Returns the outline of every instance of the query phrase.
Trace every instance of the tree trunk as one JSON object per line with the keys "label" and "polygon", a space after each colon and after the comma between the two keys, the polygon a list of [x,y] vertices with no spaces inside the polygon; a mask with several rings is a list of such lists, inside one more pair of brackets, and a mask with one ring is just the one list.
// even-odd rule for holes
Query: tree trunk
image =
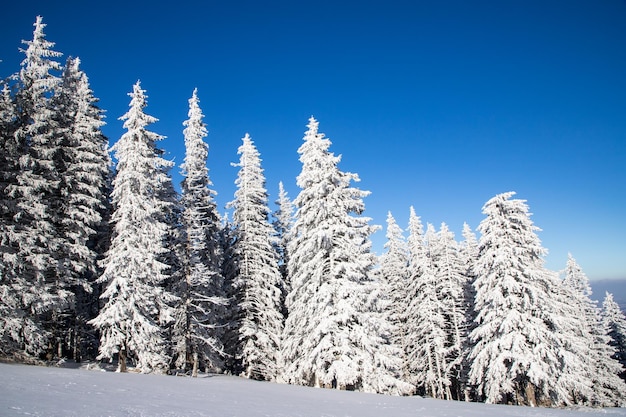
{"label": "tree trunk", "polygon": [[193,360],[192,377],[197,377],[198,375],[198,354],[199,353],[195,352],[193,354]]}
{"label": "tree trunk", "polygon": [[536,407],[537,403],[536,398],[535,387],[532,383],[528,382],[526,385],[525,389],[525,393],[526,399],[528,403],[531,407]]}
{"label": "tree trunk", "polygon": [[117,372],[123,373],[127,372],[126,355],[126,351],[124,347],[120,350],[119,355],[118,369]]}

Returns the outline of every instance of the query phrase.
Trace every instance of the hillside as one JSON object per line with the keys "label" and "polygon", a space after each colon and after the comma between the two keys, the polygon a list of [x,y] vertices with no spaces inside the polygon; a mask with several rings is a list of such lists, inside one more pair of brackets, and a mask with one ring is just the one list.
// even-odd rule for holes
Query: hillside
{"label": "hillside", "polygon": [[319,389],[253,381],[237,377],[218,375],[213,376],[205,375],[197,379],[157,375],[123,374],[93,370],[39,367],[22,365],[0,364],[0,415],[5,416],[157,416],[279,416],[302,417],[324,416],[395,417],[442,417],[446,416],[519,417],[626,416],[626,409],[590,409],[560,410],[441,401],[416,397],[397,397]]}

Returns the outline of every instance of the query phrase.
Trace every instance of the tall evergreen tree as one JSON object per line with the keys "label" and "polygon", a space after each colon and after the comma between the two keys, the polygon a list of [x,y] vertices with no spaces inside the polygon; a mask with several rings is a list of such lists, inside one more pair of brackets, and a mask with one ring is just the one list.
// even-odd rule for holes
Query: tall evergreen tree
{"label": "tall evergreen tree", "polygon": [[603,310],[603,321],[605,326],[609,331],[609,335],[611,338],[610,344],[615,350],[614,358],[617,359],[622,366],[621,378],[626,381],[626,317],[614,299],[612,294],[607,292],[605,295],[602,306]]}
{"label": "tall evergreen tree", "polygon": [[465,303],[464,307],[466,328],[465,344],[463,348],[465,352],[461,378],[465,382],[464,401],[470,401],[472,392],[471,387],[467,384],[469,376],[468,376],[470,365],[468,358],[469,353],[472,347],[469,335],[473,329],[475,314],[474,304],[475,296],[475,290],[473,284],[475,279],[474,268],[476,262],[478,258],[478,241],[474,232],[468,224],[464,223],[462,231],[463,240],[459,244],[459,256],[463,265],[463,272],[466,278],[465,292],[464,297]]}
{"label": "tall evergreen tree", "polygon": [[426,257],[422,272],[418,278],[416,297],[411,300],[412,313],[414,313],[416,342],[408,356],[409,361],[413,364],[413,372],[417,381],[418,391],[434,398],[445,399],[452,399],[451,380],[449,372],[451,366],[448,355],[448,336],[446,330],[446,306],[442,298],[442,286],[438,276],[436,251],[438,236],[433,226],[428,224],[424,239],[425,253]]}
{"label": "tall evergreen tree", "polygon": [[467,379],[466,358],[467,354],[468,314],[468,302],[467,297],[469,293],[467,288],[470,284],[466,272],[466,267],[460,254],[460,250],[453,234],[445,223],[443,223],[438,234],[435,245],[431,250],[435,267],[438,288],[437,295],[444,308],[443,312],[445,321],[447,367],[445,373],[451,384],[452,398],[459,400],[465,398]]}
{"label": "tall evergreen tree", "polygon": [[[609,345],[608,329],[603,323],[597,303],[591,299],[592,291],[587,277],[570,253],[569,253],[563,282],[568,298],[568,304],[571,308],[568,312],[569,318],[572,324],[567,330],[566,335],[569,342],[568,350],[577,356],[584,365],[578,372],[582,372],[582,382],[577,382],[572,388],[574,401],[603,406],[618,406],[624,399],[623,395],[626,391],[626,386],[618,376],[622,369],[619,363],[612,358],[614,351]],[[573,385],[569,381],[565,380],[564,384]]]}
{"label": "tall evergreen tree", "polygon": [[463,240],[460,245],[459,249],[462,260],[465,265],[465,273],[470,281],[473,281],[473,277],[472,270],[474,264],[478,256],[479,251],[478,248],[478,241],[474,232],[468,224],[464,223],[462,231]]}
{"label": "tall evergreen tree", "polygon": [[98,282],[107,285],[101,297],[104,304],[98,316],[90,322],[100,331],[100,359],[117,357],[119,361],[118,371],[125,372],[127,360],[134,360],[138,369],[144,372],[167,370],[169,361],[162,325],[172,321],[172,304],[176,298],[164,288],[170,276],[170,265],[163,262],[168,251],[166,244],[172,225],[167,222],[166,216],[174,203],[163,199],[171,185],[171,180],[166,172],[173,164],[161,157],[162,151],[155,146],[163,137],[145,128],[157,119],[143,112],[147,104],[145,92],[138,81],[133,88],[129,111],[121,117],[127,130],[113,147],[117,161],[117,172],[113,181],[112,202],[114,210],[112,217],[113,227],[111,245],[103,262],[104,270]]}
{"label": "tall evergreen tree", "polygon": [[2,240],[4,294],[2,303],[9,309],[9,315],[2,318],[5,340],[11,339],[12,350],[22,350],[31,355],[40,355],[50,351],[52,340],[51,321],[54,314],[65,307],[72,298],[72,294],[56,284],[60,275],[57,260],[62,240],[58,233],[59,223],[58,209],[63,199],[59,191],[60,175],[57,163],[60,147],[58,131],[55,121],[55,109],[51,100],[60,82],[58,73],[62,67],[54,58],[61,57],[60,53],[52,50],[54,43],[45,40],[44,25],[41,17],[37,17],[32,41],[22,41],[28,48],[20,50],[27,56],[22,62],[17,81],[15,116],[16,127],[7,149],[14,156],[19,155],[19,172],[11,172],[4,190],[5,196],[13,200],[4,216],[5,223]]}
{"label": "tall evergreen tree", "polygon": [[568,394],[557,381],[563,367],[561,352],[563,344],[556,331],[557,325],[553,307],[555,288],[559,285],[555,276],[543,267],[543,257],[546,252],[536,234],[538,228],[531,222],[525,200],[510,199],[515,193],[509,192],[495,196],[484,205],[483,212],[487,217],[480,223],[479,255],[474,270],[476,277],[474,284],[476,291],[475,308],[477,312],[474,329],[469,336],[474,347],[470,353],[471,367],[468,381],[476,387],[478,395],[490,403],[498,403],[559,405],[568,402]]}
{"label": "tall evergreen tree", "polygon": [[18,248],[12,237],[12,233],[15,223],[14,217],[17,211],[15,200],[8,195],[11,186],[15,186],[17,175],[19,171],[19,162],[23,149],[19,146],[14,134],[17,127],[17,119],[15,103],[8,82],[4,82],[0,99],[0,353],[4,355],[12,354],[22,348],[22,339],[21,330],[23,321],[21,317],[23,310],[20,295],[23,289],[16,285],[16,277],[13,271],[19,261],[16,257]]}
{"label": "tall evergreen tree", "polygon": [[[387,315],[386,319],[393,327],[392,341],[398,346],[404,346],[406,327],[408,318],[406,314],[406,306],[408,299],[407,295],[408,267],[408,250],[403,233],[390,211],[387,216],[387,229],[386,236],[387,240],[384,246],[386,252],[381,256],[380,263],[380,276],[387,286],[389,295],[389,305],[387,309]],[[404,352],[402,352],[402,357],[404,361]]]}
{"label": "tall evergreen tree", "polygon": [[[7,187],[12,184],[16,184],[16,178],[19,171],[19,161],[24,150],[23,147],[18,146],[18,142],[15,137],[15,133],[17,126],[17,111],[14,97],[11,93],[11,88],[7,79],[2,84],[2,90],[0,94],[0,221],[3,226],[0,231],[0,254],[4,254],[7,250],[3,243],[7,237],[6,232],[11,224],[13,224],[13,217],[16,211],[14,200],[7,195]],[[3,256],[0,260],[0,268],[4,265]]]}
{"label": "tall evergreen tree", "polygon": [[279,184],[279,193],[276,202],[277,209],[273,214],[274,219],[273,224],[276,235],[275,247],[279,258],[279,269],[281,273],[283,285],[282,291],[283,295],[282,302],[284,306],[284,300],[290,289],[289,277],[287,267],[289,257],[288,246],[290,232],[293,224],[293,204],[287,194],[281,181]]}
{"label": "tall evergreen tree", "polygon": [[[406,311],[407,296],[406,289],[408,270],[408,252],[402,230],[397,224],[390,211],[387,217],[387,241],[384,246],[386,250],[380,258],[380,268],[372,275],[374,281],[370,295],[375,301],[370,308],[375,316],[368,322],[379,323],[376,328],[371,329],[372,333],[380,336],[381,345],[378,352],[374,353],[374,362],[376,369],[372,372],[372,376],[365,379],[365,383],[373,385],[370,390],[374,392],[398,395],[404,395],[412,393],[415,387],[405,381],[404,366],[406,361],[404,347],[406,324],[407,320]],[[380,378],[376,376],[376,370],[382,370]],[[382,360],[382,364],[377,362],[379,356]]]}
{"label": "tall evergreen tree", "polygon": [[221,266],[223,257],[220,242],[220,219],[214,199],[215,191],[211,190],[207,161],[209,148],[204,139],[208,135],[196,89],[189,101],[188,119],[184,123],[184,131],[186,154],[182,167],[184,178],[182,185],[182,204],[183,208],[182,221],[185,239],[185,265],[183,277],[178,286],[178,294],[181,299],[176,312],[176,324],[174,329],[175,347],[178,367],[191,371],[193,376],[197,376],[199,367],[207,368],[215,371],[223,367],[223,346],[221,340],[221,321],[224,315],[223,309],[227,303],[223,293],[224,280],[221,271]]}
{"label": "tall evergreen tree", "polygon": [[269,221],[268,195],[265,186],[265,180],[259,153],[249,135],[245,134],[239,149],[240,162],[233,165],[240,168],[236,182],[237,188],[235,199],[229,205],[233,210],[234,235],[233,250],[234,264],[236,268],[233,282],[235,301],[239,306],[236,319],[237,345],[234,353],[242,374],[249,378],[264,380],[275,380],[278,374],[280,341],[283,327],[281,296],[282,280],[278,266],[278,256],[272,243],[274,231]]}
{"label": "tall evergreen tree", "polygon": [[292,235],[289,245],[289,262],[288,267],[292,288],[287,298],[288,315],[285,327],[283,352],[285,364],[284,381],[296,384],[344,389],[368,389],[372,381],[364,381],[370,377],[382,380],[380,375],[370,375],[375,352],[381,345],[381,337],[374,332],[377,327],[366,320],[377,320],[378,314],[369,314],[372,305],[368,301],[368,295],[377,284],[369,276],[375,261],[369,238],[374,229],[369,223],[369,218],[359,216],[364,210],[363,198],[370,194],[350,186],[351,181],[358,181],[357,174],[340,172],[338,165],[340,158],[329,152],[330,141],[318,132],[318,122],[311,117],[299,152],[302,169],[296,181],[301,190],[294,202],[296,211]]}
{"label": "tall evergreen tree", "polygon": [[408,273],[406,289],[407,295],[406,299],[404,340],[403,344],[405,361],[403,374],[406,381],[416,386],[420,386],[419,391],[424,393],[422,379],[418,375],[418,371],[423,365],[421,359],[416,355],[416,351],[421,348],[423,344],[417,328],[421,323],[416,319],[419,315],[420,304],[418,300],[422,297],[422,278],[428,265],[427,251],[425,246],[423,226],[420,217],[416,215],[414,207],[410,206],[407,246],[408,248]]}
{"label": "tall evergreen tree", "polygon": [[59,190],[63,202],[57,207],[59,220],[59,234],[62,240],[57,258],[59,275],[57,282],[58,287],[73,294],[73,301],[59,312],[56,319],[58,351],[60,356],[70,354],[77,359],[80,354],[80,339],[87,334],[86,320],[90,319],[90,302],[93,282],[98,272],[96,263],[99,256],[98,234],[102,231],[103,220],[106,215],[110,174],[110,159],[108,153],[108,140],[100,129],[104,125],[102,111],[96,106],[97,100],[94,96],[85,73],[79,69],[80,60],[69,58],[65,66],[61,84],[53,99],[60,150],[54,163],[60,175]]}

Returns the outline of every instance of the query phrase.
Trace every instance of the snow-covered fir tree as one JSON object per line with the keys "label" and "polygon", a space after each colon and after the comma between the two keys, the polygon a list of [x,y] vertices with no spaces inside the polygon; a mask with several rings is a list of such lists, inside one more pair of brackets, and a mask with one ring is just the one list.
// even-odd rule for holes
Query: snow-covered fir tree
{"label": "snow-covered fir tree", "polygon": [[184,269],[182,278],[177,286],[177,295],[181,298],[176,311],[176,323],[173,330],[177,369],[191,370],[192,376],[197,376],[199,367],[215,371],[222,369],[224,351],[221,339],[221,327],[227,302],[223,293],[224,280],[221,271],[223,257],[220,243],[221,223],[214,199],[216,192],[212,190],[207,161],[209,147],[204,140],[208,134],[196,90],[189,101],[188,119],[183,123],[185,127],[184,132],[186,153],[182,171],[184,178],[182,185],[182,223],[184,230]]}
{"label": "snow-covered fir tree", "polygon": [[425,260],[421,274],[417,277],[416,290],[416,296],[410,300],[410,307],[412,319],[416,321],[412,337],[416,340],[407,356],[408,360],[412,365],[412,373],[416,379],[418,391],[433,398],[444,399],[452,399],[452,382],[450,373],[451,367],[447,350],[448,346],[446,307],[442,295],[442,286],[438,274],[435,251],[437,246],[438,236],[433,226],[429,223],[424,237]]}
{"label": "snow-covered fir tree", "polygon": [[15,186],[17,175],[19,171],[19,160],[23,150],[19,147],[14,135],[17,125],[16,110],[14,101],[8,82],[4,82],[0,99],[0,295],[0,354],[9,355],[21,349],[23,337],[21,333],[22,323],[21,313],[24,309],[19,296],[23,290],[17,283],[14,271],[18,261],[16,255],[18,248],[16,243],[11,238],[15,223],[14,217],[17,211],[15,200],[8,195],[9,187]]}
{"label": "snow-covered fir tree", "polygon": [[236,359],[235,370],[245,377],[262,380],[275,380],[279,372],[280,356],[280,338],[283,330],[282,299],[281,289],[283,286],[278,264],[278,257],[273,242],[274,230],[269,221],[268,195],[265,186],[265,178],[259,153],[250,136],[246,133],[239,148],[240,162],[232,165],[240,168],[236,182],[235,198],[229,205],[233,210],[234,239],[232,243],[231,261],[234,268],[230,284],[233,288],[234,301],[237,306],[234,321],[237,338],[233,353]]}
{"label": "snow-covered fir tree", "polygon": [[[378,291],[374,290],[372,294],[376,300],[374,307],[379,311],[380,316],[377,321],[382,323],[376,331],[384,339],[384,348],[388,350],[386,357],[394,356],[395,360],[393,364],[393,378],[403,380],[403,385],[399,385],[390,393],[403,395],[412,393],[415,387],[407,382],[404,366],[406,362],[404,345],[406,338],[407,321],[412,320],[407,315],[406,307],[407,301],[408,251],[402,230],[398,225],[390,211],[387,218],[386,242],[384,246],[385,251],[381,256],[379,262],[380,266],[375,276],[378,281]],[[379,390],[373,389],[377,392],[386,392]]]}
{"label": "snow-covered fir tree", "polygon": [[623,368],[620,377],[626,381],[626,317],[615,300],[614,299],[613,294],[607,292],[603,301],[602,308],[602,314],[604,325],[608,329],[611,339],[610,344],[615,350],[614,358],[619,361]]}
{"label": "snow-covered fir tree", "polygon": [[[369,224],[370,219],[360,216],[364,209],[363,198],[370,193],[351,187],[351,181],[358,181],[357,174],[341,172],[337,166],[341,158],[329,152],[331,141],[318,132],[318,122],[311,117],[304,138],[304,142],[298,150],[303,169],[296,179],[301,190],[294,202],[296,209],[295,219],[289,244],[289,259],[288,268],[292,289],[287,298],[288,313],[283,340],[283,356],[285,367],[282,378],[285,382],[310,386],[368,390],[384,379],[379,375],[370,373],[374,367],[374,355],[384,341],[376,334],[377,324],[367,320],[380,320],[380,314],[372,314],[368,295],[378,283],[369,277],[375,261],[369,237],[375,228]],[[366,381],[374,377],[376,381]],[[393,375],[388,376],[395,381]]]}
{"label": "snow-covered fir tree", "polygon": [[[19,160],[24,151],[24,147],[19,147],[14,134],[17,127],[17,111],[14,99],[9,84],[9,80],[5,80],[0,85],[2,85],[2,90],[0,94],[0,221],[3,227],[0,230],[0,254],[4,254],[6,250],[3,243],[5,241],[8,228],[13,222],[13,217],[16,211],[14,200],[8,196],[6,191],[8,185],[16,183],[16,178],[19,171]],[[0,267],[4,266],[6,261],[1,261]]]}
{"label": "snow-covered fir tree", "polygon": [[464,348],[465,354],[462,375],[462,379],[466,385],[463,399],[467,401],[471,399],[471,388],[467,384],[470,364],[467,357],[471,349],[471,342],[468,336],[473,327],[475,316],[474,302],[475,298],[475,290],[473,284],[475,279],[474,270],[474,266],[477,260],[479,251],[478,241],[475,233],[467,223],[464,223],[462,231],[463,240],[459,243],[459,256],[463,265],[463,269],[466,280],[464,299],[465,303],[464,310],[466,315],[465,320],[467,326],[466,331],[465,344]]}
{"label": "snow-covered fir tree", "polygon": [[282,303],[284,306],[284,300],[287,294],[290,290],[289,278],[287,270],[287,266],[289,257],[288,246],[289,236],[293,222],[293,204],[287,194],[281,181],[279,184],[279,191],[278,198],[275,202],[277,208],[273,214],[273,225],[276,235],[275,246],[279,259],[279,269],[281,273],[283,285],[282,291],[283,295],[283,299]]}
{"label": "snow-covered fir tree", "polygon": [[[587,277],[570,253],[569,253],[563,282],[566,292],[567,304],[570,308],[567,319],[571,325],[565,329],[569,351],[577,356],[584,366],[576,372],[575,384],[571,388],[574,401],[603,406],[618,406],[623,401],[626,390],[626,386],[618,375],[622,370],[620,364],[612,356],[615,352],[609,345],[608,329],[602,321],[601,313],[595,301],[591,300],[592,291]],[[564,380],[566,384],[570,381]]]}
{"label": "snow-covered fir tree", "polygon": [[444,308],[443,313],[445,318],[446,348],[446,378],[450,379],[451,385],[452,398],[458,400],[466,398],[467,371],[466,366],[468,323],[468,287],[470,283],[466,272],[466,266],[461,256],[459,246],[453,234],[445,223],[442,223],[434,246],[429,249],[435,266],[435,272],[438,289],[436,293]]}
{"label": "snow-covered fir tree", "polygon": [[556,274],[546,270],[542,262],[545,252],[536,233],[539,229],[532,223],[525,200],[511,199],[515,192],[507,192],[493,197],[482,208],[486,217],[480,224],[479,254],[475,267],[475,326],[470,335],[473,348],[470,354],[471,367],[468,381],[475,386],[478,397],[489,403],[504,403],[538,405],[559,405],[569,402],[568,393],[558,380],[564,366],[562,359],[563,341],[556,330],[558,317],[554,314],[555,290],[559,285]]}
{"label": "snow-covered fir tree", "polygon": [[63,200],[59,190],[60,174],[57,160],[60,150],[58,131],[54,118],[55,110],[51,100],[60,82],[59,72],[62,66],[53,58],[61,57],[60,53],[52,50],[54,43],[45,40],[44,25],[41,17],[37,17],[32,41],[22,41],[27,47],[21,50],[25,55],[17,80],[15,99],[15,130],[11,140],[14,147],[10,146],[7,150],[19,156],[19,170],[4,189],[4,198],[11,199],[7,221],[3,228],[2,244],[4,293],[1,298],[10,315],[2,317],[4,341],[10,340],[11,350],[18,349],[32,355],[39,355],[49,351],[53,333],[52,317],[72,300],[72,294],[56,284],[59,276],[57,259],[60,251],[62,239],[59,233],[59,218],[57,209]]}
{"label": "snow-covered fir tree", "polygon": [[162,326],[172,321],[172,305],[177,298],[166,290],[165,285],[170,277],[170,265],[164,263],[168,250],[166,243],[173,226],[165,221],[174,203],[162,199],[168,193],[172,183],[167,171],[173,164],[161,157],[162,152],[155,144],[164,137],[147,130],[147,126],[157,120],[143,111],[147,104],[145,92],[138,81],[133,88],[129,111],[121,117],[126,131],[112,148],[117,162],[112,194],[113,214],[112,242],[102,265],[104,270],[98,282],[107,285],[102,295],[103,305],[99,315],[90,322],[100,331],[99,359],[119,359],[118,371],[125,372],[128,359],[133,361],[138,369],[144,372],[164,372],[169,366],[168,348]]}
{"label": "snow-covered fir tree", "polygon": [[[391,212],[388,212],[387,218],[386,239],[384,246],[385,252],[381,255],[379,263],[380,263],[379,275],[387,287],[389,296],[389,305],[386,311],[386,319],[393,327],[391,339],[397,346],[403,346],[406,335],[407,314],[406,307],[408,300],[407,295],[408,269],[408,250],[406,242],[403,235],[403,231],[397,223]],[[404,364],[404,355],[402,358]]]}
{"label": "snow-covered fir tree", "polygon": [[428,262],[426,250],[424,242],[424,235],[423,226],[420,218],[416,213],[413,206],[411,206],[409,216],[407,245],[408,251],[408,270],[406,290],[407,294],[406,300],[405,313],[406,318],[403,343],[405,363],[403,366],[403,371],[404,379],[416,387],[421,384],[421,380],[417,374],[417,370],[422,367],[422,363],[416,353],[422,344],[417,329],[419,322],[416,318],[418,315],[419,304],[416,300],[421,296],[421,280]]}
{"label": "snow-covered fir tree", "polygon": [[59,356],[71,356],[78,360],[85,343],[89,343],[87,320],[92,318],[92,283],[98,274],[97,261],[102,247],[97,240],[103,229],[103,221],[107,214],[110,173],[110,160],[108,152],[108,140],[101,131],[104,116],[96,104],[98,100],[94,96],[85,73],[79,69],[80,60],[68,58],[59,91],[53,99],[59,131],[61,150],[58,156],[57,165],[61,175],[59,187],[63,200],[58,208],[60,220],[60,234],[63,240],[58,259],[59,276],[57,285],[73,293],[74,299],[59,316]]}
{"label": "snow-covered fir tree", "polygon": [[468,224],[464,222],[462,231],[463,241],[460,242],[459,253],[465,266],[465,273],[470,281],[472,281],[472,268],[478,256],[479,251],[478,248],[478,241],[474,232]]}
{"label": "snow-covered fir tree", "polygon": [[397,334],[395,326],[388,320],[391,301],[391,292],[387,283],[380,274],[372,273],[372,280],[363,284],[370,288],[365,290],[368,295],[365,303],[361,308],[364,327],[368,335],[364,340],[369,344],[364,351],[371,353],[371,358],[365,361],[361,389],[365,392],[393,395],[409,395],[413,393],[415,387],[403,380],[403,366],[404,362],[402,346],[394,342],[394,335]]}

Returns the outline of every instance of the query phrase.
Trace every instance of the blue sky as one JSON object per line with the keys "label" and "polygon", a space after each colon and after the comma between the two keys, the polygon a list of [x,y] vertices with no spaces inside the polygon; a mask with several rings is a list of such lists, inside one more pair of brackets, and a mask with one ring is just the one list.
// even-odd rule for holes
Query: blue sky
{"label": "blue sky", "polygon": [[[0,27],[0,76],[19,70],[21,39],[31,39],[35,16],[43,15],[47,37],[64,56],[79,56],[107,118],[105,132],[113,143],[124,132],[118,117],[127,111],[131,87],[139,78],[149,97],[146,112],[160,119],[151,129],[168,137],[161,145],[178,164],[184,157],[182,123],[187,117],[187,101],[196,86],[209,130],[209,169],[221,210],[233,197],[238,145],[248,131],[261,153],[271,200],[275,200],[280,179],[293,199],[298,193],[294,180],[300,171],[297,151],[311,114],[320,121],[320,129],[333,141],[332,152],[344,155],[340,168],[360,174],[359,188],[373,192],[366,200],[367,215],[383,226],[389,209],[405,228],[411,204],[425,224],[446,222],[459,239],[463,221],[476,228],[482,219],[481,206],[495,194],[512,190],[528,202],[544,246],[550,251],[546,259],[549,269],[563,269],[570,251],[591,279],[626,278],[626,6],[625,0],[579,1],[492,0],[368,1],[267,1],[87,2],[73,0],[61,2],[37,1],[11,2],[3,7],[4,22]],[[374,249],[381,252],[385,231],[373,235]],[[172,173],[179,182],[178,167]]]}

